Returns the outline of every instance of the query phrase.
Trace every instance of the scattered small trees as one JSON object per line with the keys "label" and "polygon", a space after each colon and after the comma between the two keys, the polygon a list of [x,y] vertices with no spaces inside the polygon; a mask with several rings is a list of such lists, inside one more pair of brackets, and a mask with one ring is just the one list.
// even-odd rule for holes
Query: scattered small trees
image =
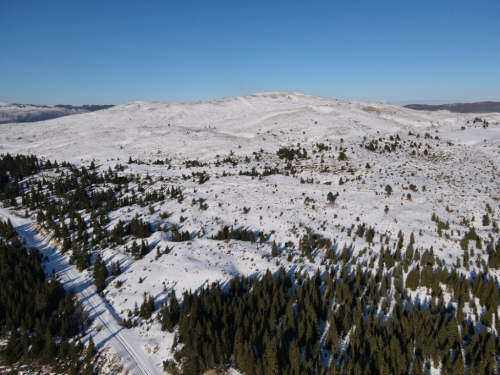
{"label": "scattered small trees", "polygon": [[144,319],[149,319],[154,311],[155,309],[154,300],[153,296],[149,295],[146,294],[148,293],[144,293],[143,297],[143,301],[140,307],[140,310],[139,315]]}

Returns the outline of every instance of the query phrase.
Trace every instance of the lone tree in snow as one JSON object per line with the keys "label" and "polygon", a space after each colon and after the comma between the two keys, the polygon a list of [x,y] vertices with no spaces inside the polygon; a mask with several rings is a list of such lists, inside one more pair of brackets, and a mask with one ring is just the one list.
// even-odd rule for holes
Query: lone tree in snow
{"label": "lone tree in snow", "polygon": [[390,185],[386,185],[385,187],[385,191],[387,195],[391,195],[392,191],[393,191],[391,186]]}

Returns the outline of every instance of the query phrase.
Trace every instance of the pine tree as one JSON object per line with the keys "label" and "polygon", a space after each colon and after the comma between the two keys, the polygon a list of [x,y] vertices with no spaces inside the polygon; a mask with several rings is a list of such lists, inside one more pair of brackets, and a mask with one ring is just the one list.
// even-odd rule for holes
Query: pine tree
{"label": "pine tree", "polygon": [[372,226],[365,231],[365,238],[368,243],[372,243],[373,241],[373,231]]}
{"label": "pine tree", "polygon": [[111,272],[113,276],[117,276],[121,274],[121,270],[120,263],[121,262],[117,261],[113,263],[112,272]]}
{"label": "pine tree", "polygon": [[146,255],[148,254],[149,250],[149,246],[147,242],[143,241],[141,241],[141,247],[140,254],[140,258],[142,258]]}
{"label": "pine tree", "polygon": [[273,241],[271,256],[272,254],[272,257],[277,257],[278,255],[278,249],[275,241]]}
{"label": "pine tree", "polygon": [[93,274],[95,287],[96,287],[96,291],[99,293],[103,291],[105,289],[106,285],[106,279],[108,275],[108,271],[104,261],[102,259],[100,255],[101,254],[98,254],[95,261],[94,266]]}
{"label": "pine tree", "polygon": [[140,256],[140,249],[136,241],[134,240],[132,243],[131,252],[134,257],[137,258]]}
{"label": "pine tree", "polygon": [[55,340],[50,331],[48,327],[47,328],[45,334],[44,356],[44,362],[47,364],[54,364],[55,360],[56,352],[56,345]]}
{"label": "pine tree", "polygon": [[491,223],[490,216],[489,218],[488,212],[487,214],[483,216],[482,225],[485,226],[489,226]]}
{"label": "pine tree", "polygon": [[266,343],[266,347],[264,355],[265,361],[265,370],[266,374],[273,375],[281,374],[278,359],[278,351],[276,339],[274,337]]}
{"label": "pine tree", "polygon": [[89,360],[93,359],[96,354],[97,354],[97,349],[96,351],[95,345],[93,341],[92,335],[90,335],[86,352],[86,358]]}

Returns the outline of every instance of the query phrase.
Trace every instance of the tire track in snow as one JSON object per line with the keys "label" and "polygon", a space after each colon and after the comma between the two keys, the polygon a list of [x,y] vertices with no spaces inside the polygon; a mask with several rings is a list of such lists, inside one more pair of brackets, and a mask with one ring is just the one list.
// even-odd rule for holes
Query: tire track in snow
{"label": "tire track in snow", "polygon": [[[110,332],[110,337],[114,337],[121,345],[123,349],[127,352],[137,368],[142,375],[153,375],[153,373],[148,370],[148,366],[136,356],[134,351],[126,343],[120,336],[120,331],[124,328],[122,327],[116,329],[112,323],[111,324],[103,318],[103,314],[98,314],[96,319],[98,319],[101,325],[105,327]],[[96,313],[101,312],[98,308],[100,304],[105,304],[106,302],[94,292],[89,293],[87,288],[79,292],[81,299],[85,299],[84,305],[87,304],[91,306],[90,310],[86,305],[86,311],[92,310]],[[68,287],[71,288],[71,284],[73,281],[78,279],[78,274],[75,278],[74,272],[78,272],[77,271],[67,268],[63,271],[68,281]],[[96,303],[96,299],[101,299],[98,304]]]}
{"label": "tire track in snow", "polygon": [[[141,343],[136,333],[131,330],[124,331],[124,327],[120,326],[106,307],[107,302],[96,293],[92,284],[87,277],[77,271],[74,267],[70,265],[66,257],[58,252],[56,248],[50,246],[37,232],[32,221],[26,218],[21,217],[6,209],[0,207],[0,218],[9,219],[20,237],[24,238],[29,246],[38,248],[44,256],[49,258],[48,268],[54,268],[66,290],[74,290],[87,311],[94,321],[99,321],[104,328],[93,337],[104,336],[102,341],[106,341],[106,345],[112,347],[130,373],[135,374],[150,375],[163,374],[160,368],[155,365],[152,358],[145,355],[140,348],[136,351],[127,343],[128,339],[136,343]],[[108,331],[105,336],[103,331]]]}

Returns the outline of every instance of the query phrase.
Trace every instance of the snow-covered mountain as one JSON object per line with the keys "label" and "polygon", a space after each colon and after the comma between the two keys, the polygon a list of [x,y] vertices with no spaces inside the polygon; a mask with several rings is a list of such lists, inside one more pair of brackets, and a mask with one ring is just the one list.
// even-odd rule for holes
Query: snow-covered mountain
{"label": "snow-covered mountain", "polygon": [[417,104],[413,104],[405,105],[406,108],[415,109],[415,110],[432,111],[449,110],[447,111],[458,113],[476,113],[480,114],[483,113],[500,112],[500,102],[486,101],[487,102],[463,103],[443,104],[437,105]]}
{"label": "snow-covered mountain", "polygon": [[0,124],[9,123],[18,123],[42,121],[60,117],[83,113],[86,113],[113,107],[108,105],[94,105],[74,106],[68,105],[46,106],[27,104],[19,104],[0,102]]}
{"label": "snow-covered mountain", "polygon": [[[242,154],[259,150],[274,152],[281,146],[301,142],[306,144],[328,140],[351,139],[378,134],[430,130],[450,130],[453,140],[462,138],[468,142],[479,141],[481,136],[468,139],[474,127],[461,131],[459,127],[476,116],[459,114],[419,112],[395,106],[378,103],[348,102],[293,93],[266,93],[209,102],[181,103],[135,102],[117,106],[107,110],[47,121],[40,124],[19,126],[6,124],[3,129],[0,147],[9,152],[35,153],[41,156],[76,161],[95,159],[105,163],[111,157],[124,161],[131,157],[145,161],[166,158],[175,158],[181,160],[193,158],[207,159],[233,151]],[[492,122],[498,121],[496,114],[491,114]]]}
{"label": "snow-covered mountain", "polygon": [[[367,268],[382,245],[395,248],[400,231],[407,240],[413,232],[420,250],[431,248],[444,267],[460,269],[466,276],[480,271],[488,261],[486,249],[478,249],[472,262],[465,267],[460,242],[465,232],[472,226],[484,240],[497,235],[495,224],[500,219],[498,180],[500,176],[500,113],[479,115],[418,111],[376,102],[349,102],[294,93],[263,93],[224,100],[192,103],[134,102],[100,111],[34,123],[0,125],[0,153],[33,154],[52,162],[57,161],[61,171],[48,170],[42,174],[47,181],[69,171],[60,165],[64,160],[78,167],[94,165],[98,173],[116,172],[131,179],[123,195],[165,192],[173,186],[182,188],[182,199],[171,199],[119,208],[110,213],[106,229],[111,231],[121,220],[128,223],[137,215],[156,229],[147,239],[151,252],[137,261],[126,250],[131,248],[132,237],[124,245],[96,247],[108,266],[120,261],[124,273],[108,279],[103,299],[97,295],[88,307],[97,318],[91,332],[97,345],[122,358],[126,368],[135,373],[161,373],[161,361],[173,358],[174,334],[163,332],[154,318],[132,329],[127,340],[135,340],[133,347],[126,348],[112,321],[127,320],[146,292],[155,297],[156,307],[167,300],[170,292],[194,291],[218,281],[224,282],[237,275],[261,275],[267,268],[274,272],[281,268],[313,274],[328,267],[324,252],[318,250],[307,259],[299,250],[299,239],[312,233],[331,240],[337,248],[351,247],[359,267]],[[264,242],[220,241],[212,239],[223,226],[265,233]],[[190,241],[174,242],[171,233],[161,228],[173,226],[190,234]],[[355,232],[360,225],[374,230],[374,243],[368,243]],[[69,287],[83,284],[75,282],[76,274],[62,273],[61,277]],[[67,268],[61,259],[46,248],[58,271]],[[450,224],[443,235],[436,227],[433,215]],[[29,220],[17,218],[18,229],[27,231]],[[425,299],[427,291],[421,289],[410,296]],[[273,242],[278,246],[279,256],[271,258]],[[2,208],[0,216],[14,217],[11,211]],[[81,212],[85,221],[91,222],[90,212]],[[85,271],[79,277],[90,280],[91,272]],[[489,273],[500,277],[500,270],[490,269]],[[484,215],[489,215],[490,223],[483,225]],[[30,234],[32,242],[42,240]],[[110,186],[95,186],[96,191]],[[36,211],[27,214],[34,220]]]}

